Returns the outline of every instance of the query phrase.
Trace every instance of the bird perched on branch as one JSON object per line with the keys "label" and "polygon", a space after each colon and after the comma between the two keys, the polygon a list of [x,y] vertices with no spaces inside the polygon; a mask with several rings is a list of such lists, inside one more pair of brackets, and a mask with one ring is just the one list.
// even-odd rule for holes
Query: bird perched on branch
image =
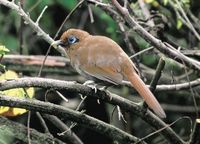
{"label": "bird perched on branch", "polygon": [[69,29],[62,34],[61,39],[53,43],[53,45],[59,45],[65,48],[65,50],[70,60],[72,65],[76,70],[79,73],[88,79],[94,80],[100,80],[111,83],[117,85],[122,83],[122,80],[126,79],[130,81],[132,85],[137,91],[144,99],[147,104],[159,117],[164,118],[166,117],[165,113],[160,105],[157,100],[152,93],[141,79],[137,73],[137,70],[135,66],[128,56],[116,42],[109,38],[104,36],[99,36],[91,35],[87,32],[82,30],[76,29]]}

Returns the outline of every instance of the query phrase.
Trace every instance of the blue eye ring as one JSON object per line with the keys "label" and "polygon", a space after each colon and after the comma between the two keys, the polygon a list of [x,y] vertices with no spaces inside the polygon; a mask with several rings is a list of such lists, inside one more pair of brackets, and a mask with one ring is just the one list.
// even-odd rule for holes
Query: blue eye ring
{"label": "blue eye ring", "polygon": [[73,44],[77,42],[78,42],[78,38],[72,35],[68,37],[68,42],[69,44]]}

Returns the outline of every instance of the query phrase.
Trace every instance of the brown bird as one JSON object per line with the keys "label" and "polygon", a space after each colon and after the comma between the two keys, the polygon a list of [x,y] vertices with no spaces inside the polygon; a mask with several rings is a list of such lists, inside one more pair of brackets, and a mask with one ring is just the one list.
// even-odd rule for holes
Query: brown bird
{"label": "brown bird", "polygon": [[137,91],[144,99],[148,105],[156,114],[162,118],[166,117],[165,113],[160,105],[157,100],[152,93],[141,79],[137,73],[137,70],[135,66],[128,56],[116,42],[109,38],[104,36],[99,36],[91,35],[87,32],[82,30],[76,29],[69,29],[62,34],[61,39],[52,44],[55,45],[60,45],[65,48],[65,50],[71,62],[71,64],[76,70],[79,73],[88,79],[95,80],[93,81],[100,80],[111,83],[117,85],[122,83],[122,80],[126,79],[130,81],[132,85]]}

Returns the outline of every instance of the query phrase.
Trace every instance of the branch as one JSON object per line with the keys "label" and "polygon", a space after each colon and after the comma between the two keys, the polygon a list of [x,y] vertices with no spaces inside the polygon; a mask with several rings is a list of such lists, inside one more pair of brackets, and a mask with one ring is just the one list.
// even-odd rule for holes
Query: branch
{"label": "branch", "polygon": [[[165,84],[157,85],[156,88],[156,90],[154,91],[158,92],[164,91],[168,92],[166,91],[171,91],[186,90],[200,85],[200,78],[197,79],[189,82],[188,82],[177,84]],[[123,81],[123,84],[127,86],[131,87],[131,83],[127,81]]]}
{"label": "branch", "polygon": [[69,127],[57,117],[52,115],[44,114],[41,115],[53,125],[56,127],[62,132],[67,130],[67,132],[63,135],[61,135],[62,138],[67,140],[69,143],[74,144],[83,144],[83,143],[76,134],[72,131],[71,131]]}
{"label": "branch", "polygon": [[[166,111],[170,111],[176,113],[196,113],[196,110],[194,106],[190,106],[180,105],[166,104],[162,104],[163,109]],[[200,113],[200,107],[197,107],[197,111],[199,111]]]}
{"label": "branch", "polygon": [[109,94],[106,92],[102,91],[98,89],[96,93],[95,92],[92,88],[73,82],[49,79],[39,78],[20,78],[20,79],[8,81],[1,81],[0,84],[0,90],[5,90],[13,88],[24,87],[38,87],[56,89],[64,89],[70,92],[74,92],[78,93],[99,99],[101,99],[105,101],[114,105],[117,105],[124,110],[140,117],[145,121],[151,125],[153,127],[158,130],[163,128],[164,126],[165,128],[161,133],[170,143],[174,142],[180,144],[184,143],[180,137],[166,124],[151,112],[148,109],[147,111],[143,108],[135,103],[128,100],[115,94]]}
{"label": "branch", "polygon": [[175,0],[179,10],[188,24],[189,25],[187,25],[190,30],[191,28],[191,30],[194,34],[198,40],[199,42],[200,40],[200,35],[199,34],[195,29],[187,16],[185,12],[181,6],[180,2],[177,0]]}
{"label": "branch", "polygon": [[[153,36],[148,32],[141,26],[136,22],[134,18],[130,15],[127,9],[122,7],[116,0],[112,0],[114,6],[118,9],[122,16],[125,20],[130,26],[132,28],[142,37],[148,42],[150,43],[161,52],[171,58],[181,63],[184,62],[187,66],[197,70],[200,70],[200,62],[199,62],[184,55],[169,44],[165,42],[165,43],[158,39]],[[114,11],[112,6],[108,4],[97,2],[93,0],[88,0],[88,2],[95,4],[96,4],[100,7],[115,19],[115,16],[118,16],[118,14],[115,10]]]}
{"label": "branch", "polygon": [[[43,102],[38,100],[30,99],[25,99],[13,97],[5,96],[0,94],[0,105],[3,106],[9,106],[23,108],[33,111],[37,111],[43,113],[45,113],[58,116],[64,118],[74,121],[85,127],[95,131],[109,137],[114,140],[118,140],[121,143],[133,143],[139,140],[139,139],[115,127],[104,122],[87,115],[77,111],[72,110],[62,106],[57,105],[47,102]],[[146,142],[141,142],[144,143]]]}
{"label": "branch", "polygon": [[154,75],[153,79],[150,84],[150,90],[154,93],[156,89],[156,87],[161,76],[162,71],[165,65],[165,62],[163,57],[161,57],[157,66],[155,75]]}
{"label": "branch", "polygon": [[198,57],[199,59],[200,55],[200,50],[194,50],[191,49],[187,50],[181,50],[182,53],[188,56],[191,56]]}
{"label": "branch", "polygon": [[[146,19],[146,20],[150,18],[151,16],[149,9],[147,7],[145,2],[143,1],[145,0],[138,0],[138,3],[142,11],[144,19]],[[151,21],[147,21],[147,25],[149,25],[151,27],[155,26],[155,24],[153,20],[149,20]]]}
{"label": "branch", "polygon": [[[40,65],[42,62],[42,58],[43,60],[44,56],[32,56],[14,55],[5,55],[3,59],[2,58],[2,63],[7,65],[10,64],[14,64],[15,69],[18,64],[22,65],[26,65],[28,66],[24,67],[19,70],[33,71],[34,72],[39,69],[33,66],[35,66]],[[45,69],[43,70],[47,73],[55,73],[57,72],[63,74],[68,74],[68,76],[70,72],[72,73],[73,71],[68,72],[69,69],[63,69],[64,67],[69,66],[70,66],[70,62],[69,59],[63,57],[55,56],[48,56],[45,66],[48,66],[47,70]],[[200,84],[200,78],[189,82],[177,84],[165,84],[157,85],[156,88],[156,92],[167,91],[172,91],[185,90],[190,88],[190,86],[193,87],[199,86]],[[126,81],[124,81],[123,84],[131,87],[131,86],[130,82]],[[59,70],[54,69],[56,68],[59,68]],[[29,66],[30,64],[31,68],[31,70]],[[50,68],[52,67],[53,69]]]}
{"label": "branch", "polygon": [[[24,143],[28,143],[27,132],[27,127],[24,126],[24,125],[11,121],[4,117],[0,116],[0,131],[4,133],[6,135],[13,136],[18,139],[24,142]],[[33,129],[30,129],[31,140],[35,142],[33,143],[45,143],[50,144],[54,143],[59,144],[63,144],[63,142],[47,134],[44,134],[37,131]]]}
{"label": "branch", "polygon": [[184,55],[179,51],[175,49],[175,48],[170,45],[166,43],[164,43],[160,40],[154,37],[135,21],[135,19],[129,14],[128,10],[123,10],[125,9],[121,7],[121,4],[119,8],[119,2],[118,4],[117,0],[112,0],[112,2],[114,5],[119,11],[129,25],[142,37],[147,41],[157,48],[158,50],[166,55],[171,58],[174,59],[179,62],[182,63],[182,60],[188,67],[192,67],[194,69],[200,70],[200,64],[199,62]]}
{"label": "branch", "polygon": [[[39,70],[43,62],[44,56],[40,55],[5,55],[2,60],[1,63],[1,64],[6,65],[6,69],[13,70],[19,72],[26,72],[37,73]],[[48,56],[43,69],[44,73],[47,74],[55,73],[59,74],[63,74],[67,76],[77,75],[77,74],[73,69],[69,69],[66,67],[71,67],[69,60],[69,59],[59,56]]]}
{"label": "branch", "polygon": [[[43,58],[44,60],[44,56],[42,55],[5,55],[2,60],[1,63],[6,64],[13,64],[30,65],[39,65],[39,67],[42,63]],[[59,56],[48,56],[46,62],[45,61],[45,66],[53,67],[57,66],[55,67],[62,67],[62,68],[67,65],[65,64],[70,64],[70,63],[69,59]]]}
{"label": "branch", "polygon": [[[14,3],[14,1],[11,2],[6,0],[0,0],[0,4],[1,4],[12,9],[16,11],[19,16],[21,16],[24,20],[25,24],[28,24],[37,34],[39,36],[43,39],[50,44],[51,44],[55,41],[53,39],[40,28],[37,23],[32,20],[29,15],[30,14],[25,13],[23,9],[19,6]],[[58,51],[66,56],[68,55],[66,53],[60,46],[55,49],[58,50]]]}

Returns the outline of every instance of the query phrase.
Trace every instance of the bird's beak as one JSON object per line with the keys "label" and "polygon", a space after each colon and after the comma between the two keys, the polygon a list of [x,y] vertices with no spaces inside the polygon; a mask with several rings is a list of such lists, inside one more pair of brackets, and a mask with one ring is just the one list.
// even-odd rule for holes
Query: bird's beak
{"label": "bird's beak", "polygon": [[64,47],[60,46],[64,43],[60,40],[56,40],[58,41],[54,41],[51,45],[52,46],[59,52],[64,56],[68,57]]}
{"label": "bird's beak", "polygon": [[56,40],[58,41],[54,41],[51,45],[52,46],[56,49],[59,48],[57,47],[63,43],[61,40]]}

